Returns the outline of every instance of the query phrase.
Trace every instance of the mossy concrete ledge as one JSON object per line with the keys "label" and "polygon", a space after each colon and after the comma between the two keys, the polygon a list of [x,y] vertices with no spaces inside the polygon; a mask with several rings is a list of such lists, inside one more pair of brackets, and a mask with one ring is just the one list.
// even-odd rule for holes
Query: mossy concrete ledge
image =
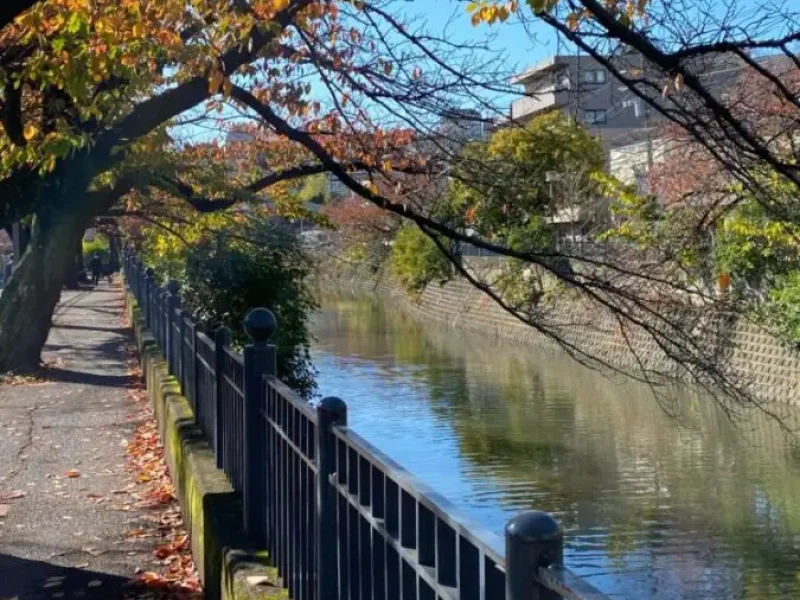
{"label": "mossy concrete ledge", "polygon": [[262,600],[288,597],[274,570],[267,565],[266,553],[255,546],[243,532],[242,507],[225,474],[217,468],[212,450],[195,423],[191,406],[181,394],[178,382],[169,374],[161,349],[146,326],[141,311],[130,293],[127,297],[127,308],[140,354],[148,394],[157,419],[167,461],[190,538],[193,555],[208,600]]}

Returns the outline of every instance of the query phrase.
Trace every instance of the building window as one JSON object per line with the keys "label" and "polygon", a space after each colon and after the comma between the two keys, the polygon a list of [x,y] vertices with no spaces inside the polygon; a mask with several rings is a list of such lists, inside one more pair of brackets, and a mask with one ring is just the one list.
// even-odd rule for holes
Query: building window
{"label": "building window", "polygon": [[585,120],[587,124],[605,124],[607,121],[607,114],[605,109],[598,109],[594,110],[585,110]]}
{"label": "building window", "polygon": [[602,69],[595,69],[593,70],[581,70],[580,75],[582,83],[597,84],[601,84],[606,83],[606,71]]}

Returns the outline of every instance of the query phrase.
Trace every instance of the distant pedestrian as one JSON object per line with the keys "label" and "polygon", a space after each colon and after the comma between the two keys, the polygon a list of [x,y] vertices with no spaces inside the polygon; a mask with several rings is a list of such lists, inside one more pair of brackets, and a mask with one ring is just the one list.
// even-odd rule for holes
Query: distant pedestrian
{"label": "distant pedestrian", "polygon": [[102,274],[103,269],[103,265],[101,257],[99,253],[94,253],[90,261],[90,269],[92,273],[93,285],[96,287],[99,283],[100,278]]}

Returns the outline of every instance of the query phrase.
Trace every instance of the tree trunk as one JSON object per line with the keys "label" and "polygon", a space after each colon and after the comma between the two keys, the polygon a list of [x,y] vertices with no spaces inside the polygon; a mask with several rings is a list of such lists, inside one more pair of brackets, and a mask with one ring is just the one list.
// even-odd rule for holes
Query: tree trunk
{"label": "tree trunk", "polygon": [[17,371],[35,368],[40,363],[41,353],[49,332],[52,316],[58,301],[69,268],[75,260],[74,251],[82,237],[89,218],[65,207],[70,204],[61,202],[61,208],[51,207],[34,216],[30,242],[11,279],[0,297],[0,371]]}

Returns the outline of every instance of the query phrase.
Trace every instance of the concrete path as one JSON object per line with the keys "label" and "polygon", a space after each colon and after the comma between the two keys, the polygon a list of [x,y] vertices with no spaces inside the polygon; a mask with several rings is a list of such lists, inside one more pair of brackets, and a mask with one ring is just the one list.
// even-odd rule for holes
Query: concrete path
{"label": "concrete path", "polygon": [[110,599],[135,597],[127,585],[138,569],[154,570],[154,539],[126,539],[126,533],[153,526],[153,515],[133,507],[131,476],[125,469],[125,446],[139,418],[135,403],[128,396],[129,382],[125,358],[126,331],[121,327],[122,299],[119,289],[104,282],[95,291],[63,292],[45,353],[45,361],[52,361],[45,382],[0,386],[0,600],[32,600],[57,598]]}

